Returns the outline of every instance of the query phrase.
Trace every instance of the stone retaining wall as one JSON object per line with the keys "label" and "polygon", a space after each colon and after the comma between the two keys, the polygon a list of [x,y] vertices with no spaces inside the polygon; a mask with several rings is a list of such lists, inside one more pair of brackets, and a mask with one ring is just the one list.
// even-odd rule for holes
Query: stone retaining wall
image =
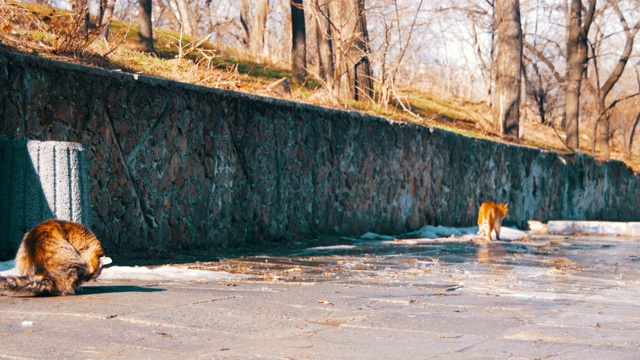
{"label": "stone retaining wall", "polygon": [[523,225],[528,220],[566,219],[632,221],[640,219],[638,178],[622,163],[613,161],[602,164],[582,155],[562,159],[555,153],[479,140],[443,131],[389,121],[385,119],[229,91],[206,88],[159,79],[90,68],[9,53],[0,53],[0,137],[80,142],[87,150],[93,229],[111,253],[156,249],[175,251],[223,246],[283,238],[302,238],[319,234],[358,235],[365,232],[397,233],[416,229],[423,225],[474,226],[478,205],[487,199],[510,202],[510,220]]}

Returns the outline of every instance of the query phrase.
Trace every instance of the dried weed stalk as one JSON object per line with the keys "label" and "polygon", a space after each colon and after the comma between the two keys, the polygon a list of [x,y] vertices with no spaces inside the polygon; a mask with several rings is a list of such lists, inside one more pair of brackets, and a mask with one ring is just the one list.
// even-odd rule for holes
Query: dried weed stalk
{"label": "dried weed stalk", "polygon": [[41,20],[45,24],[47,32],[53,34],[54,38],[53,42],[54,54],[61,55],[71,55],[75,57],[83,57],[89,48],[97,39],[102,37],[103,29],[110,24],[101,25],[92,24],[88,10],[88,1],[85,0],[73,1],[73,11],[68,11],[57,9],[53,9],[49,12],[42,15]]}
{"label": "dried weed stalk", "polygon": [[0,31],[10,33],[13,31],[14,24],[19,24],[26,29],[40,31],[44,31],[45,27],[39,17],[27,9],[19,2],[12,0],[0,0]]}

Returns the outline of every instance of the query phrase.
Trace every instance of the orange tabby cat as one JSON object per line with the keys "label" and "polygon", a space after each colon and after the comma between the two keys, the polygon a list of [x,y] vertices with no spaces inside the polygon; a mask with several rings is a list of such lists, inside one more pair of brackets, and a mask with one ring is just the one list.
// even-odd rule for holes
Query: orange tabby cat
{"label": "orange tabby cat", "polygon": [[508,204],[504,203],[484,202],[481,206],[478,213],[478,218],[479,234],[485,232],[488,240],[491,241],[491,234],[492,230],[495,230],[496,236],[496,240],[499,240],[501,227],[503,218],[508,215]]}
{"label": "orange tabby cat", "polygon": [[72,295],[81,290],[82,282],[94,280],[99,276],[103,266],[111,263],[111,259],[104,256],[104,252],[100,242],[94,234],[81,224],[66,221],[50,219],[41,223],[25,234],[16,256],[16,269],[20,275],[0,277],[0,291],[7,290],[13,293],[40,296]]}

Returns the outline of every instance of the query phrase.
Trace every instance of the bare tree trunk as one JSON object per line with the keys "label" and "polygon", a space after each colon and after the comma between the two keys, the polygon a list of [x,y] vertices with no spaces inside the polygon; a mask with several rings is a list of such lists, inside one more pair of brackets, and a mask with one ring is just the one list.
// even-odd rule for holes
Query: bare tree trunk
{"label": "bare tree trunk", "polygon": [[[599,98],[596,105],[596,109],[598,116],[593,122],[593,135],[592,137],[593,141],[591,144],[591,152],[596,152],[596,144],[599,142],[603,144],[603,156],[605,156],[604,153],[608,151],[604,147],[604,141],[605,135],[600,136],[598,132],[598,128],[600,127],[600,122],[604,119],[604,123],[608,122],[610,114],[605,114],[605,109],[604,102],[601,102]],[[602,129],[599,131],[603,131]]]}
{"label": "bare tree trunk", "polygon": [[496,85],[495,100],[493,104],[493,113],[494,125],[500,135],[518,138],[521,83],[522,53],[522,32],[520,20],[519,0],[496,0],[495,5],[495,11],[497,35],[496,46],[497,53],[496,60]]}
{"label": "bare tree trunk", "polygon": [[316,20],[316,38],[318,50],[319,75],[326,83],[329,88],[333,88],[335,67],[334,64],[334,56],[331,21],[329,7],[326,1],[322,0],[313,0]]}
{"label": "bare tree trunk", "polygon": [[348,96],[341,93],[341,84],[343,75],[346,71],[344,64],[347,62],[343,61],[344,56],[343,43],[347,42],[347,31],[343,21],[342,8],[351,6],[351,4],[346,4],[342,1],[328,1],[329,17],[331,19],[330,26],[332,30],[333,56],[334,72],[332,77],[334,81],[333,84],[333,94],[339,99]]}
{"label": "bare tree trunk", "polygon": [[369,58],[370,50],[370,42],[367,29],[364,5],[365,0],[357,0],[357,7],[358,11],[357,24],[355,29],[356,38],[354,42],[355,49],[354,53],[361,58],[355,63],[354,74],[355,74],[353,88],[354,94],[353,99],[358,100],[371,100],[373,97],[373,74]]}
{"label": "bare tree trunk", "polygon": [[[251,53],[257,60],[261,60],[261,59],[265,45],[265,32],[267,16],[269,8],[269,0],[242,0],[240,11],[241,12],[240,17],[241,24],[245,32],[243,42],[247,47]],[[255,4],[255,10],[252,15],[252,5]]]}
{"label": "bare tree trunk", "polygon": [[251,35],[250,48],[251,52],[257,55],[261,54],[264,48],[265,42],[265,30],[269,4],[268,0],[257,0],[257,4],[256,11],[252,20],[251,27]]}
{"label": "bare tree trunk", "polygon": [[640,121],[640,111],[637,115],[635,120],[632,126],[629,136],[627,151],[627,157],[630,157],[632,153],[634,138],[637,126]]}
{"label": "bare tree trunk", "polygon": [[[522,57],[522,41],[521,42],[521,61],[520,78],[521,76],[520,85],[521,83],[519,96],[520,98],[518,123],[517,125],[518,129],[516,133],[517,138],[524,135],[520,132],[520,119],[528,119],[527,109],[528,111],[528,99],[527,95],[528,87],[527,81],[522,79],[526,79],[526,71]],[[521,40],[523,40],[522,36]]]}
{"label": "bare tree trunk", "polygon": [[98,24],[101,30],[101,34],[102,38],[106,41],[108,40],[110,25],[113,15],[116,0],[100,0],[99,18],[99,22]]}
{"label": "bare tree trunk", "polygon": [[306,36],[305,17],[303,7],[302,0],[290,0],[292,27],[292,46],[291,57],[293,77],[293,82],[299,85],[305,82],[307,75],[306,66],[307,68],[306,53]]}
{"label": "bare tree trunk", "polygon": [[251,15],[251,8],[249,0],[243,0],[240,5],[240,20],[242,27],[244,31],[244,35],[242,39],[243,44],[248,47],[249,45],[251,35],[250,31]]}
{"label": "bare tree trunk", "polygon": [[493,108],[493,103],[495,95],[495,88],[497,73],[496,66],[496,51],[497,43],[496,35],[497,31],[495,9],[495,0],[493,2],[493,12],[492,21],[491,38],[489,55],[489,59],[492,65],[489,68],[489,77],[490,81],[487,91],[488,106]]}
{"label": "bare tree trunk", "polygon": [[139,0],[139,42],[144,52],[145,51],[153,51],[154,49],[153,33],[152,28],[152,0]]}
{"label": "bare tree trunk", "polygon": [[342,0],[341,5],[340,14],[331,18],[340,18],[342,23],[339,39],[339,43],[337,42],[334,54],[336,58],[334,59],[338,72],[335,85],[341,98],[347,98],[357,100],[363,100],[372,99],[373,95],[373,83],[372,72],[369,57],[370,50],[364,7],[364,0]]}
{"label": "bare tree trunk", "polygon": [[188,3],[187,0],[174,0],[171,6],[175,16],[178,20],[180,24],[182,32],[188,36],[197,37],[198,33],[197,28],[197,23],[194,15],[192,10],[194,5]]}
{"label": "bare tree trunk", "polygon": [[567,55],[565,97],[565,119],[567,138],[567,146],[575,150],[579,149],[579,105],[582,76],[586,70],[587,62],[587,35],[595,12],[596,0],[589,0],[589,6],[584,15],[584,22],[582,14],[582,4],[581,0],[572,0],[569,11],[568,24]]}

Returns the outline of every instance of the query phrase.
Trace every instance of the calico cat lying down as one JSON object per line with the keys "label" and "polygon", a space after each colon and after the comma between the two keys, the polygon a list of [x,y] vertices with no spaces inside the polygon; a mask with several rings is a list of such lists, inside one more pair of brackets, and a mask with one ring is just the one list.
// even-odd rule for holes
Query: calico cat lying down
{"label": "calico cat lying down", "polygon": [[67,221],[51,219],[41,223],[25,234],[16,256],[16,269],[19,275],[0,277],[0,293],[7,291],[11,293],[39,296],[46,296],[73,295],[81,291],[82,282],[94,280],[99,276],[104,265],[111,263],[111,259],[104,256],[104,251],[98,238],[83,225]]}

